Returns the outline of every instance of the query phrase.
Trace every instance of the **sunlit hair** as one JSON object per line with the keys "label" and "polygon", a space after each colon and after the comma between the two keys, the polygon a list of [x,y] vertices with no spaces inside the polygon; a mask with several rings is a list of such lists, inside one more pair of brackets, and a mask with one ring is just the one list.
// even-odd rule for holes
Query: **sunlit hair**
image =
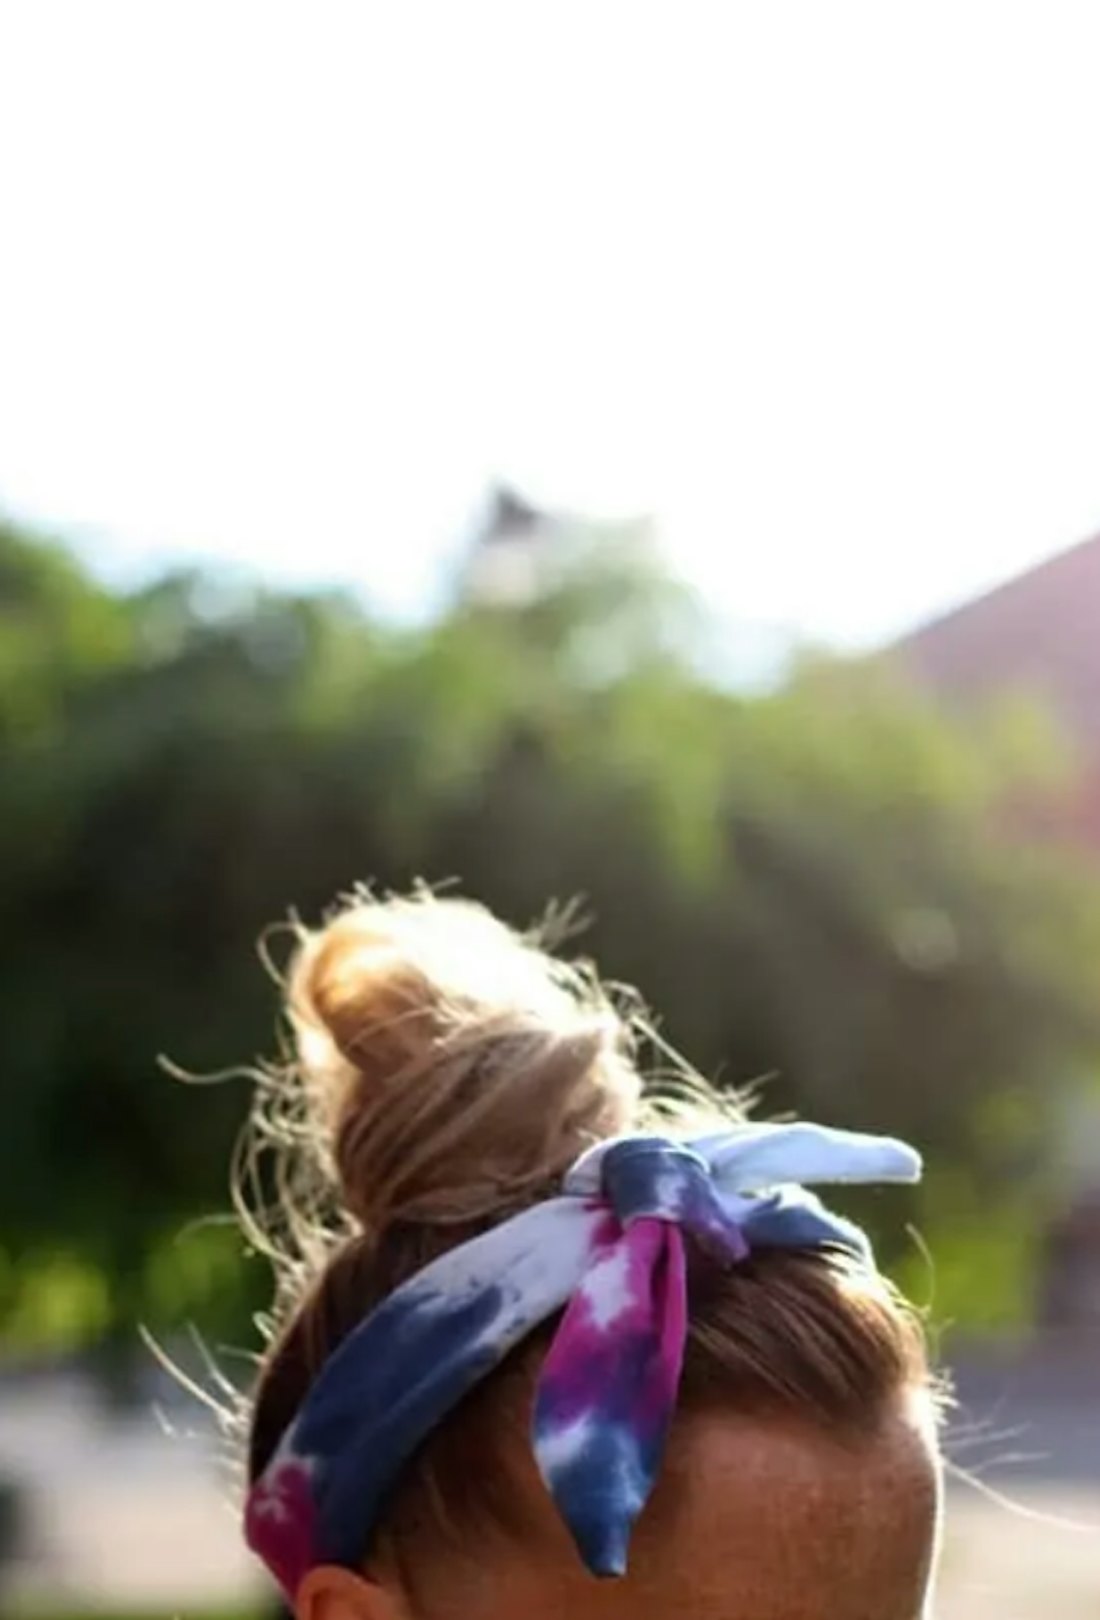
{"label": "sunlit hair", "polygon": [[[289,1062],[262,1078],[242,1172],[253,1192],[241,1204],[252,1233],[277,1263],[278,1285],[272,1332],[249,1413],[248,1472],[261,1473],[327,1357],[372,1307],[434,1257],[555,1191],[561,1176],[582,1148],[610,1134],[655,1125],[685,1133],[729,1122],[732,1109],[685,1069],[645,1083],[636,1057],[648,1027],[630,999],[610,994],[591,971],[555,959],[536,936],[520,936],[478,905],[425,892],[388,900],[357,892],[320,930],[298,929],[284,994],[293,1047]],[[871,1436],[907,1393],[932,1390],[922,1325],[887,1282],[849,1257],[788,1251],[759,1254],[730,1271],[691,1255],[689,1328],[680,1407],[794,1417],[840,1437]],[[407,1568],[435,1536],[467,1538],[479,1529],[519,1530],[510,1468],[546,1331],[522,1347],[445,1421],[410,1464],[375,1539]],[[256,1214],[256,1187],[270,1190],[265,1209]]]}

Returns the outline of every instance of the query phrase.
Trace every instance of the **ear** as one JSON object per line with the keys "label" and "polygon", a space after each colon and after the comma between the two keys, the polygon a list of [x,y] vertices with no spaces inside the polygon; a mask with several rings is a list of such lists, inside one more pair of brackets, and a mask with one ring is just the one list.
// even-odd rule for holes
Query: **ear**
{"label": "ear", "polygon": [[398,1592],[351,1570],[333,1565],[320,1565],[310,1570],[300,1584],[294,1602],[295,1620],[407,1620],[408,1611]]}

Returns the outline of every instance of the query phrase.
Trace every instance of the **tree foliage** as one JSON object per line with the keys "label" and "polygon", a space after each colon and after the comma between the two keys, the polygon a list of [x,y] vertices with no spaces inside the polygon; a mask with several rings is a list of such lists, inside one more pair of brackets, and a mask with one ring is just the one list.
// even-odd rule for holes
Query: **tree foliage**
{"label": "tree foliage", "polygon": [[586,547],[527,604],[495,609],[459,599],[439,622],[413,631],[376,623],[349,597],[234,590],[209,577],[173,577],[126,597],[106,591],[59,550],[9,529],[0,531],[0,889],[5,1101],[0,1188],[0,1309],[17,1335],[60,1339],[189,1308],[240,1319],[239,1267],[224,1233],[185,1224],[226,1207],[225,1165],[247,1099],[232,1083],[197,1096],[158,1071],[158,1052],[201,1074],[272,1049],[275,993],[255,960],[259,933],[293,908],[311,919],[357,878],[386,887],[453,879],[519,923],[579,894],[592,924],[582,943],[612,977],[636,984],[661,1014],[665,1036],[704,1070],[740,1086],[769,1076],[761,1106],[910,1134],[932,1158],[931,1201],[907,1211],[935,1233],[946,1187],[981,1211],[1040,1207],[1060,1098],[1087,1070],[1098,1039],[1092,982],[1100,955],[1100,910],[1093,873],[1064,854],[1019,844],[1000,811],[1050,766],[1034,728],[986,716],[980,729],[952,726],[889,668],[811,660],[767,696],[729,692],[699,668],[709,629],[658,577]]}

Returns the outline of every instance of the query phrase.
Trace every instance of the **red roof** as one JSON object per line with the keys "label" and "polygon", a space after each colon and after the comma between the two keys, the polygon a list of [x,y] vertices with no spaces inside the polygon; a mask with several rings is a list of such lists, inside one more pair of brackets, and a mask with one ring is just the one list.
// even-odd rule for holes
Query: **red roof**
{"label": "red roof", "polygon": [[1083,746],[1100,757],[1100,535],[1077,546],[916,631],[902,643],[902,649],[934,687],[950,696],[977,697],[1005,688],[1037,690],[1046,696]]}
{"label": "red roof", "polygon": [[1100,847],[1100,535],[1069,550],[916,631],[902,642],[899,649],[926,681],[949,702],[966,703],[1005,691],[1032,691],[1047,701],[1080,750],[1084,779],[1070,818],[1074,831]]}

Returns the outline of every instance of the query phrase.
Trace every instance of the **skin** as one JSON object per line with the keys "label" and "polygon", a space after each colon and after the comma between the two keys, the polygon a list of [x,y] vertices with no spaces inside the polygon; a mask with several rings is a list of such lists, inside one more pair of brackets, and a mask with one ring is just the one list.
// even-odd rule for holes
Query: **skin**
{"label": "skin", "polygon": [[717,1415],[680,1416],[659,1485],[633,1536],[630,1573],[621,1580],[598,1581],[584,1570],[535,1473],[526,1461],[520,1471],[527,1529],[522,1538],[502,1535],[417,1558],[414,1582],[383,1558],[366,1575],[328,1566],[313,1570],[303,1583],[296,1602],[297,1620],[555,1620],[704,1620],[928,1620],[940,1513],[940,1478],[927,1403],[914,1399],[901,1405],[874,1436],[849,1444],[793,1422]]}

